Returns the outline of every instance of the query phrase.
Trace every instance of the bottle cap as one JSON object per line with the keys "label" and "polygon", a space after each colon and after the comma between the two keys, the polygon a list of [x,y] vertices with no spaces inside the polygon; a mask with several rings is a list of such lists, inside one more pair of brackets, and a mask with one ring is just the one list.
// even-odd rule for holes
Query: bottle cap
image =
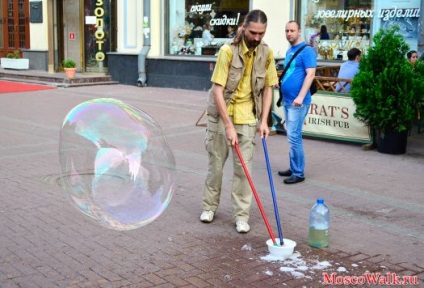
{"label": "bottle cap", "polygon": [[324,203],[324,199],[322,198],[318,198],[317,201],[318,204],[323,204]]}

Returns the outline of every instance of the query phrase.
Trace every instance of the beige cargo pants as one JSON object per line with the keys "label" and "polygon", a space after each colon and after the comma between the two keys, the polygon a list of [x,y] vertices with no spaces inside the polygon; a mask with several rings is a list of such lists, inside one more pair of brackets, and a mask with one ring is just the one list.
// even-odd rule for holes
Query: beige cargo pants
{"label": "beige cargo pants", "polygon": [[[218,208],[220,200],[224,165],[228,157],[230,146],[225,134],[223,123],[220,117],[216,118],[212,116],[208,116],[207,133],[206,131],[205,144],[209,158],[208,171],[205,183],[203,206],[203,210],[210,210],[215,212]],[[241,220],[248,222],[251,203],[252,201],[252,191],[237,154],[234,148],[232,148],[233,160],[233,181],[232,185],[231,198],[233,209],[234,222]],[[248,124],[244,125],[234,125],[238,135],[238,146],[244,161],[250,173],[251,169],[251,164],[255,149],[256,124]]]}

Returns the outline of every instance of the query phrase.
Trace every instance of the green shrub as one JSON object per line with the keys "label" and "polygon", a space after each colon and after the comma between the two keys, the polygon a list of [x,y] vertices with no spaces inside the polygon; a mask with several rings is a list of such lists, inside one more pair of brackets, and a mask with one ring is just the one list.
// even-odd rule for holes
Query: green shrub
{"label": "green shrub", "polygon": [[62,64],[63,68],[75,68],[76,66],[76,64],[74,60],[70,59],[65,59]]}
{"label": "green shrub", "polygon": [[12,59],[17,59],[21,58],[20,55],[20,50],[17,49],[16,51],[15,49],[13,53],[8,53],[6,57]]}
{"label": "green shrub", "polygon": [[354,115],[361,121],[373,128],[383,131],[396,131],[401,132],[409,129],[417,118],[419,103],[423,100],[424,92],[424,69],[420,63],[416,65],[416,69],[404,58],[409,48],[402,36],[396,32],[400,29],[396,25],[388,29],[381,29],[373,38],[373,46],[369,48],[367,54],[362,56],[359,66],[359,72],[355,76],[352,83],[351,95],[356,106],[356,111]]}

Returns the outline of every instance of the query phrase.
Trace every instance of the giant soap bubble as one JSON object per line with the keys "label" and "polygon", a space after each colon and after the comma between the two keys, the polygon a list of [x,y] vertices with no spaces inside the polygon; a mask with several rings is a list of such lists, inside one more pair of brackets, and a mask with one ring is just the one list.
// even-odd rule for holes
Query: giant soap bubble
{"label": "giant soap bubble", "polygon": [[119,100],[108,98],[102,98],[84,102],[72,109],[65,118],[61,129],[59,153],[62,175],[62,182],[65,193],[70,202],[81,212],[89,218],[102,226],[117,230],[127,230],[139,228],[155,220],[167,207],[172,197],[175,186],[175,160],[159,125],[146,113]]}

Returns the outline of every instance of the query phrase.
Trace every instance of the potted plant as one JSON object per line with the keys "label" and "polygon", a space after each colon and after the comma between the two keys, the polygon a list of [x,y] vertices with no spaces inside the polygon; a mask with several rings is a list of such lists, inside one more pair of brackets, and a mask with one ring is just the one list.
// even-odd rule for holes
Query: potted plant
{"label": "potted plant", "polygon": [[422,63],[418,63],[416,69],[406,61],[405,56],[409,48],[404,39],[398,32],[399,26],[394,26],[387,29],[381,29],[373,38],[373,46],[369,48],[367,54],[362,56],[359,66],[359,71],[353,79],[350,93],[356,106],[355,117],[369,126],[374,132],[375,141],[379,152],[391,154],[402,154],[406,152],[407,138],[408,133],[417,117],[420,105],[424,95],[424,73],[420,72]]}
{"label": "potted plant", "polygon": [[69,78],[75,78],[76,70],[76,64],[74,60],[69,58],[63,61],[62,65],[65,72],[66,77]]}
{"label": "potted plant", "polygon": [[21,51],[17,49],[12,53],[8,53],[6,57],[7,58],[1,58],[1,67],[5,69],[9,69],[24,70],[29,69],[29,59],[21,58],[20,52]]}

